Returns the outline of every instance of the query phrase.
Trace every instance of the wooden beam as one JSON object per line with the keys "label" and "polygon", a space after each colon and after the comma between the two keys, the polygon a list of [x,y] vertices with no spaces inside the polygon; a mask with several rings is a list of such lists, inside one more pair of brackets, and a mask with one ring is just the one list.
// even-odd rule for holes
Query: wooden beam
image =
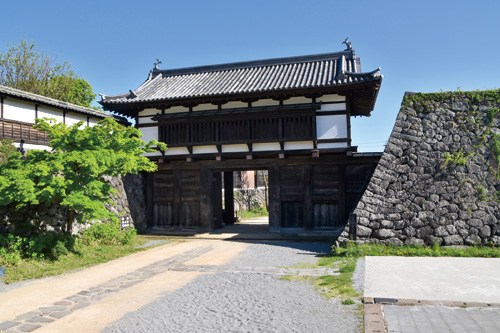
{"label": "wooden beam", "polygon": [[149,173],[146,173],[146,211],[147,219],[146,217],[147,226],[149,227],[153,227],[154,225],[154,205],[153,201],[154,189],[154,177],[155,173],[147,172]]}
{"label": "wooden beam", "polygon": [[280,187],[280,167],[275,164],[270,166],[268,170],[269,192],[269,203],[268,207],[269,213],[269,231],[276,232],[281,231],[281,210]]}
{"label": "wooden beam", "polygon": [[224,172],[224,200],[225,204],[224,217],[224,222],[226,225],[230,225],[234,224],[234,180],[232,171]]}
{"label": "wooden beam", "polygon": [[181,229],[182,225],[182,200],[181,202],[182,194],[182,170],[179,168],[175,168],[173,171],[173,190],[174,194],[173,207],[173,223],[175,227]]}
{"label": "wooden beam", "polygon": [[303,166],[302,171],[302,177],[303,199],[303,225],[305,230],[310,230],[314,229],[313,212],[313,200],[312,175],[311,177],[312,171],[312,165],[308,164]]}
{"label": "wooden beam", "polygon": [[206,167],[202,167],[200,170],[200,208],[199,225],[200,229],[207,230],[213,230],[214,226],[213,225],[213,208],[212,185],[212,171]]}

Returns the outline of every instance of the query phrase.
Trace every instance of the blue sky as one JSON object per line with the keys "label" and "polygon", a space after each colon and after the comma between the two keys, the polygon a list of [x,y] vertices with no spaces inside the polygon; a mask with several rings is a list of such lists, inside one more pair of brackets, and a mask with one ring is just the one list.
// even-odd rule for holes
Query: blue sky
{"label": "blue sky", "polygon": [[500,89],[500,26],[498,19],[500,4],[499,0],[453,1],[426,0],[414,1],[313,1],[280,0],[226,1],[105,1],[50,1],[12,1],[2,4],[2,17],[0,33],[0,48],[5,49],[8,43],[17,44],[21,35],[34,40],[39,48],[62,60],[70,62],[77,73],[91,83],[95,92],[110,95],[122,93],[135,89],[144,81],[157,57],[163,62],[160,68],[165,69],[341,51],[345,47],[340,43],[348,36],[361,61],[363,71],[371,71],[381,66],[384,79],[372,117],[355,118],[352,122],[353,145],[359,145],[359,151],[381,151],[391,131],[405,91],[424,92],[455,90]]}

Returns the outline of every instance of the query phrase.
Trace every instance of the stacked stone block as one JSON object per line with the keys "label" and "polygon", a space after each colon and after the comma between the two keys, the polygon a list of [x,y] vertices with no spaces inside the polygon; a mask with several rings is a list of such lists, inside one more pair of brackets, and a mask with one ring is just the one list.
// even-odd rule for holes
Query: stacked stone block
{"label": "stacked stone block", "polygon": [[[500,91],[485,94],[481,92],[465,93],[420,94],[406,93],[392,133],[379,163],[366,190],[354,211],[357,217],[357,239],[362,242],[378,242],[397,245],[409,244],[446,245],[500,244],[500,194],[499,168],[494,147],[494,136],[500,133],[500,114],[496,116],[496,109],[500,108]],[[347,226],[341,238],[348,238]]]}

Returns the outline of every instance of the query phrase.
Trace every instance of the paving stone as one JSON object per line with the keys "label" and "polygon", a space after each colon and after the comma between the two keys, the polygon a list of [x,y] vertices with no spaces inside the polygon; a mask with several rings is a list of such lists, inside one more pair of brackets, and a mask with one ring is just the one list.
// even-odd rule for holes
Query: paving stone
{"label": "paving stone", "polygon": [[101,284],[100,283],[99,287],[104,288],[117,287],[121,285],[121,283],[116,283],[109,282]]}
{"label": "paving stone", "polygon": [[71,296],[64,299],[67,300],[72,301],[77,303],[87,301],[88,299],[86,297],[74,295],[75,296]]}
{"label": "paving stone", "polygon": [[0,323],[0,331],[3,331],[18,325],[20,324],[20,322],[12,321],[5,321],[7,322]]}
{"label": "paving stone", "polygon": [[50,316],[58,319],[63,317],[71,313],[71,311],[61,311],[57,312],[54,312],[50,314]]}
{"label": "paving stone", "polygon": [[15,328],[12,328],[5,331],[2,331],[2,333],[21,333],[21,331],[20,331]]}
{"label": "paving stone", "polygon": [[78,293],[78,295],[85,296],[93,296],[94,294],[92,292],[88,291],[84,290],[86,291],[82,291]]}
{"label": "paving stone", "polygon": [[41,327],[41,325],[37,324],[24,324],[16,328],[22,332],[31,332]]}
{"label": "paving stone", "polygon": [[96,295],[91,298],[92,303],[93,302],[96,302],[101,300],[107,297],[107,295],[103,294],[99,294],[101,295]]}
{"label": "paving stone", "polygon": [[374,304],[374,298],[370,297],[364,297],[363,302],[365,304]]}
{"label": "paving stone", "polygon": [[442,300],[441,305],[445,306],[454,307],[460,307],[464,306],[464,302],[456,301],[443,301]]}
{"label": "paving stone", "polygon": [[73,304],[73,302],[69,301],[61,301],[54,303],[55,305],[60,306],[69,306]]}
{"label": "paving stone", "polygon": [[71,310],[74,311],[88,306],[92,303],[88,302],[81,302],[83,303],[79,303],[74,306]]}
{"label": "paving stone", "polygon": [[38,311],[32,311],[18,316],[13,320],[18,321],[23,321],[30,318],[34,316],[40,315],[40,312]]}
{"label": "paving stone", "polygon": [[398,305],[414,305],[418,304],[418,300],[414,299],[398,299],[397,302]]}
{"label": "paving stone", "polygon": [[68,309],[64,306],[54,306],[52,307],[42,307],[38,309],[43,313],[41,314],[49,314],[50,312],[57,311],[63,311]]}
{"label": "paving stone", "polygon": [[50,318],[38,316],[35,316],[31,318],[26,320],[26,322],[33,323],[47,323],[52,322],[55,320]]}
{"label": "paving stone", "polygon": [[93,287],[89,289],[92,293],[98,293],[102,291],[104,289],[97,287]]}
{"label": "paving stone", "polygon": [[486,303],[476,302],[467,302],[464,304],[468,307],[485,307],[487,306]]}

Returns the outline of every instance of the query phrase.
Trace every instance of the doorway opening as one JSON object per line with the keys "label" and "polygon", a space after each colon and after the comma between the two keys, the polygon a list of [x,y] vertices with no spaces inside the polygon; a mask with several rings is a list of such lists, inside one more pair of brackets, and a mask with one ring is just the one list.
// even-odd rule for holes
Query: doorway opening
{"label": "doorway opening", "polygon": [[247,232],[269,231],[269,176],[267,168],[257,170],[227,170],[219,172],[214,172],[214,180],[216,183],[213,188],[215,192],[213,197],[214,209],[214,229],[217,228],[233,226],[234,231],[239,232]]}

